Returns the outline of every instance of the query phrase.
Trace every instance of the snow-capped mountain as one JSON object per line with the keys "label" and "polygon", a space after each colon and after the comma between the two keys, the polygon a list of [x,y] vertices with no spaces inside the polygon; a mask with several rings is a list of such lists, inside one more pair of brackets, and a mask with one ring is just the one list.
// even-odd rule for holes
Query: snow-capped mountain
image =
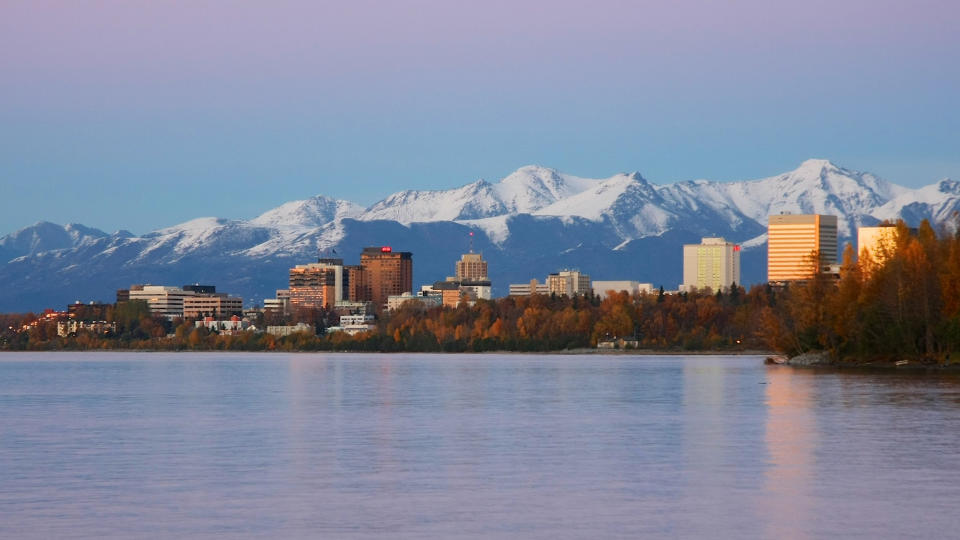
{"label": "snow-capped mountain", "polygon": [[108,236],[106,232],[76,224],[69,224],[62,226],[45,221],[41,221],[29,227],[19,230],[0,239],[0,254],[8,259],[25,255],[29,255],[46,251],[75,247],[102,237]]}
{"label": "snow-capped mountain", "polygon": [[598,181],[563,174],[551,169],[535,166],[527,166],[516,171],[496,184],[492,184],[482,179],[459,188],[442,191],[417,191],[409,190],[394,194],[373,205],[358,218],[365,221],[378,220],[390,220],[405,224],[420,222],[465,220],[487,218],[511,214],[532,213],[542,208],[576,194],[595,185]]}
{"label": "snow-capped mountain", "polygon": [[249,222],[253,225],[271,228],[313,228],[320,227],[333,221],[346,218],[355,218],[364,213],[364,208],[349,201],[337,200],[321,195],[309,199],[289,202],[268,211]]}
{"label": "snow-capped mountain", "polygon": [[767,216],[783,212],[839,215],[841,241],[851,241],[857,227],[900,217],[914,225],[923,219],[946,223],[960,208],[960,183],[947,179],[913,191],[865,173],[845,169],[825,160],[808,160],[792,171],[768,178],[735,182],[687,181],[661,185],[652,183],[638,173],[620,174],[604,179],[580,178],[539,166],[524,167],[495,183],[480,180],[452,190],[408,191],[393,194],[367,208],[322,196],[289,202],[249,220],[200,218],[138,236],[121,231],[113,234],[73,224],[63,226],[41,222],[0,239],[0,311],[35,309],[62,304],[79,298],[111,300],[114,290],[135,283],[179,284],[208,281],[255,304],[285,285],[288,267],[333,252],[355,263],[363,246],[387,244],[414,252],[415,284],[431,282],[452,273],[453,263],[467,248],[467,231],[475,231],[474,246],[489,260],[496,293],[504,294],[508,283],[539,278],[562,267],[578,267],[598,279],[633,279],[673,288],[680,281],[683,244],[698,241],[701,236],[718,235],[743,244],[743,281],[748,284],[765,280],[765,236]]}
{"label": "snow-capped mountain", "polygon": [[953,224],[957,218],[957,213],[960,209],[956,203],[960,197],[960,182],[949,179],[944,179],[939,182],[911,191],[904,192],[893,198],[874,211],[873,216],[881,220],[891,220],[902,219],[912,224],[917,223],[924,219],[930,219],[932,223]]}

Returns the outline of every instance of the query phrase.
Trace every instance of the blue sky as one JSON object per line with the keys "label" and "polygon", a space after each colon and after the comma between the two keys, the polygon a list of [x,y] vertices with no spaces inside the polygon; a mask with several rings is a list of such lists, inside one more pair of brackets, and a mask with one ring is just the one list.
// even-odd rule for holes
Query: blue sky
{"label": "blue sky", "polygon": [[110,231],[123,228],[139,233],[201,216],[249,218],[286,201],[321,194],[368,204],[400,189],[445,189],[483,178],[494,181],[521,166],[534,163],[593,178],[633,170],[658,183],[699,178],[727,180],[763,177],[789,170],[815,156],[916,188],[947,176],[960,179],[960,140],[958,3],[945,1],[665,2],[354,2],[98,1],[55,2],[11,0],[0,6],[0,229],[2,235],[39,220],[78,222]]}

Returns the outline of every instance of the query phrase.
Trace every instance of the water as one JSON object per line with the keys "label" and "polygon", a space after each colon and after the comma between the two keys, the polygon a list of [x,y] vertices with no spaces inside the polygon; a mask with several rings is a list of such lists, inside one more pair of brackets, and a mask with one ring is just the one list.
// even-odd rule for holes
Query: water
{"label": "water", "polygon": [[809,371],[763,365],[760,357],[628,357],[624,356],[37,353],[0,355],[0,538],[375,538],[626,538],[649,537],[752,538],[942,538],[960,535],[960,377],[955,375]]}

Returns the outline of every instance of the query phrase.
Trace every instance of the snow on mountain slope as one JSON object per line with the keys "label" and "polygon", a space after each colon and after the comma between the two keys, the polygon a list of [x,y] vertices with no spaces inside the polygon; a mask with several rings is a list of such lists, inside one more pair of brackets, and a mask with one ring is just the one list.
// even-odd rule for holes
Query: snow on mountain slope
{"label": "snow on mountain slope", "polygon": [[939,182],[912,191],[908,191],[894,198],[874,211],[872,215],[880,220],[892,220],[903,219],[909,223],[914,225],[923,219],[929,219],[934,223],[950,223],[956,219],[955,213],[960,212],[960,182],[949,179],[944,179]]}
{"label": "snow on mountain slope", "polygon": [[506,213],[506,209],[489,183],[482,180],[451,190],[437,191],[422,191],[408,190],[394,194],[375,204],[358,217],[363,221],[382,220],[391,220],[406,224],[417,222],[442,221],[451,221],[459,219],[474,219]]}
{"label": "snow on mountain slope", "polygon": [[683,215],[666,203],[655,187],[650,184],[638,173],[620,174],[597,183],[586,190],[568,197],[535,212],[534,215],[565,217],[581,217],[595,222],[608,221],[622,241],[661,234],[680,221]]}
{"label": "snow on mountain slope", "polygon": [[509,223],[510,215],[501,215],[492,217],[473,220],[461,220],[457,223],[481,230],[494,245],[502,245],[508,238],[510,234]]}
{"label": "snow on mountain slope", "polygon": [[250,221],[252,225],[276,228],[291,227],[298,227],[313,228],[321,226],[338,219],[358,217],[364,212],[364,208],[352,202],[341,200],[337,200],[321,195],[307,199],[289,202],[266,212]]}
{"label": "snow on mountain slope", "polygon": [[17,257],[52,250],[73,248],[84,243],[108,236],[108,234],[100,230],[77,224],[68,224],[63,226],[45,221],[41,221],[0,238],[0,253],[5,261]]}
{"label": "snow on mountain slope", "polygon": [[251,245],[266,241],[274,231],[263,227],[258,227],[247,222],[209,217],[196,219],[144,235],[138,239],[146,244],[136,260],[147,261],[174,262],[185,256],[201,253],[214,253],[221,254],[241,252]]}
{"label": "snow on mountain slope", "polygon": [[659,187],[665,199],[678,204],[683,200],[691,208],[698,204],[708,206],[733,218],[732,210],[765,226],[768,216],[783,213],[806,214],[815,213],[841,216],[839,227],[841,236],[850,236],[855,232],[854,228],[864,222],[863,216],[869,216],[873,210],[896,196],[910,194],[910,190],[880,179],[869,173],[862,173],[841,168],[826,160],[813,159],[803,162],[797,169],[777,176],[754,180],[734,182],[713,182],[701,180],[676,183]]}
{"label": "snow on mountain slope", "polygon": [[428,191],[408,190],[394,194],[376,203],[360,216],[361,221],[390,220],[406,224],[417,222],[473,220],[511,214],[530,213],[596,185],[598,181],[561,174],[552,169],[534,166],[528,166],[519,169],[496,184],[481,180],[452,190]]}
{"label": "snow on mountain slope", "polygon": [[577,216],[596,221],[600,220],[608,213],[615,202],[632,186],[640,182],[646,183],[638,174],[634,175],[620,174],[605,180],[600,181],[587,189],[556,201],[548,206],[539,209],[531,213],[536,215],[559,216]]}
{"label": "snow on mountain slope", "polygon": [[498,197],[508,211],[512,213],[532,213],[556,202],[577,194],[597,185],[601,181],[562,174],[553,169],[536,166],[525,166],[504,178],[493,187]]}
{"label": "snow on mountain slope", "polygon": [[795,171],[764,179],[728,184],[728,192],[733,200],[739,202],[741,210],[747,215],[759,221],[765,220],[767,216],[783,213],[814,213],[840,215],[852,214],[867,214],[874,208],[883,204],[892,197],[902,193],[904,189],[876,178],[872,175],[842,169],[825,160],[807,160]]}

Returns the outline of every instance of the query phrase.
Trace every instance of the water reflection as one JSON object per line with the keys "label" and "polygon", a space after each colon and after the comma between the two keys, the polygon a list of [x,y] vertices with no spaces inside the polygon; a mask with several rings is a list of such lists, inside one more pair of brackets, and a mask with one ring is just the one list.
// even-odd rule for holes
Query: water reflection
{"label": "water reflection", "polygon": [[451,538],[806,538],[951,537],[960,527],[955,505],[960,496],[960,385],[949,375],[812,371],[764,367],[757,357],[634,357],[499,355],[293,355],[157,354],[132,358],[110,353],[94,363],[65,353],[52,362],[0,361],[0,538],[110,537],[115,538]]}
{"label": "water reflection", "polygon": [[803,539],[811,537],[809,527],[815,518],[812,503],[812,493],[814,454],[817,443],[817,426],[812,403],[812,373],[787,367],[771,366],[767,371],[766,399],[767,413],[765,440],[768,457],[765,473],[765,496],[763,501],[769,527],[768,536],[772,538],[793,539]]}

